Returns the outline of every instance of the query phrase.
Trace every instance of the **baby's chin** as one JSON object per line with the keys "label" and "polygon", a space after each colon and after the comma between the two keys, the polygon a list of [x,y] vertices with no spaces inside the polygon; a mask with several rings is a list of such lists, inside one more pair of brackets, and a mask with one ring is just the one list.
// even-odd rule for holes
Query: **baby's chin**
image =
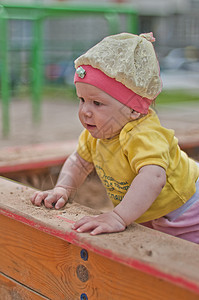
{"label": "baby's chin", "polygon": [[92,137],[98,139],[107,139],[110,137],[105,134],[102,133],[104,132],[98,132],[100,131],[96,132],[95,132],[91,130],[92,131],[88,130]]}
{"label": "baby's chin", "polygon": [[114,135],[110,134],[112,135],[104,133],[99,132],[101,133],[97,133],[91,132],[89,131],[93,138],[100,139],[104,139],[111,140],[111,139],[116,137],[117,136],[119,135],[117,134],[112,134]]}
{"label": "baby's chin", "polygon": [[93,126],[91,126],[87,124],[82,124],[86,130],[88,130],[92,137],[98,139],[111,139],[117,136],[120,132],[121,131],[117,132],[113,132],[109,130],[110,131],[106,130],[107,131],[100,129],[98,129],[97,126],[91,125]]}

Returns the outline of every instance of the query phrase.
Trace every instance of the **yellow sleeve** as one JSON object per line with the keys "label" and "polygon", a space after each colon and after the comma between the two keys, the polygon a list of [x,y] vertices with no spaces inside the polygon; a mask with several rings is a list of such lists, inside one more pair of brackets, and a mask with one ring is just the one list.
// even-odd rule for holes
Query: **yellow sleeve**
{"label": "yellow sleeve", "polygon": [[164,128],[159,128],[159,130],[148,130],[139,132],[139,131],[132,135],[129,131],[126,136],[126,142],[124,148],[125,153],[128,157],[132,169],[137,175],[140,168],[146,165],[152,164],[160,166],[167,170],[170,160],[170,142],[175,143],[173,131],[171,130],[164,130]]}
{"label": "yellow sleeve", "polygon": [[77,150],[77,153],[85,160],[89,162],[92,162],[91,147],[91,137],[89,133],[86,129],[84,129],[79,138]]}

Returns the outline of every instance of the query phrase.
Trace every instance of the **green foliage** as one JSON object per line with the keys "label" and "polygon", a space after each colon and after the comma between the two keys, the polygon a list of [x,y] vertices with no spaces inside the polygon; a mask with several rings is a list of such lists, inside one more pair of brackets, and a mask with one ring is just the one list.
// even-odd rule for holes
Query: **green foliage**
{"label": "green foliage", "polygon": [[72,101],[76,100],[77,98],[76,93],[75,86],[57,85],[59,86],[53,85],[49,86],[44,86],[43,89],[42,98],[43,98],[50,101],[55,100]]}
{"label": "green foliage", "polygon": [[192,90],[191,92],[186,90],[165,90],[156,98],[156,105],[161,104],[175,104],[181,102],[188,102],[199,101],[199,91],[193,92]]}

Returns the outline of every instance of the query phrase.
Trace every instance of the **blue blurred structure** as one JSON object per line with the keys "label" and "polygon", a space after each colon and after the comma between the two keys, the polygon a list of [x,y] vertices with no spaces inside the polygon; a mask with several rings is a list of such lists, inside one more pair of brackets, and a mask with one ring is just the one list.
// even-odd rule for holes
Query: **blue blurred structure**
{"label": "blue blurred structure", "polygon": [[177,48],[173,49],[160,61],[160,65],[162,70],[178,70],[182,69],[183,70],[196,71],[198,67],[198,72],[199,70],[199,49],[196,49],[198,48],[191,46],[187,46],[189,47],[181,48]]}

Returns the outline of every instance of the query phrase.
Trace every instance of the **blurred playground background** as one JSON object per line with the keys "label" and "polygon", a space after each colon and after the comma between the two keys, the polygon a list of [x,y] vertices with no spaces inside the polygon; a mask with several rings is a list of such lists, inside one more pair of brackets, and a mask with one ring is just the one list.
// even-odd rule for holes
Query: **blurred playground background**
{"label": "blurred playground background", "polygon": [[[78,104],[73,83],[74,69],[73,60],[107,35],[122,32],[140,33],[153,31],[156,40],[155,47],[160,64],[163,83],[163,92],[158,98],[156,106],[166,124],[171,127],[166,118],[173,111],[180,113],[182,118],[187,112],[186,122],[195,123],[199,109],[199,0],[153,0],[101,1],[67,1],[39,0],[31,1],[8,0],[0,2],[0,107],[1,111],[0,120],[0,147],[59,141],[64,141],[77,138],[82,128],[77,117]],[[193,132],[199,131],[195,126]],[[191,111],[195,114],[193,118]]]}
{"label": "blurred playground background", "polygon": [[[163,125],[174,130],[182,149],[199,161],[199,0],[56,0],[0,0],[0,175],[35,188],[46,190],[54,187],[63,162],[74,149],[82,127],[78,119],[78,102],[73,83],[74,69],[73,60],[107,35],[123,32],[140,33],[153,31],[156,41],[154,45],[160,64],[163,87],[163,91],[157,98],[155,108]],[[23,187],[6,183],[1,179],[1,192],[2,208],[6,207],[8,220],[1,222],[3,247],[1,259],[2,263],[1,272],[2,299],[48,299],[69,299],[67,291],[78,294],[72,287],[77,284],[82,299],[87,299],[86,291],[92,291],[92,298],[104,291],[101,285],[106,287],[106,281],[98,275],[94,253],[99,246],[92,245],[88,263],[73,250],[71,243],[78,243],[74,235],[67,235],[73,238],[67,245],[52,239],[51,232],[62,234],[64,223],[60,227],[60,220],[55,221],[55,211],[38,209],[31,204],[29,195]],[[139,272],[145,270],[153,270],[151,285],[155,286],[153,272],[157,278],[158,292],[153,288],[148,294],[155,299],[161,295],[172,295],[171,299],[178,298],[178,285],[194,291],[197,277],[191,263],[188,269],[189,256],[194,256],[194,249],[187,253],[185,261],[182,252],[172,253],[170,260],[165,260],[171,252],[166,253],[168,247],[182,248],[171,239],[171,245],[164,237],[157,243],[168,246],[162,253],[153,242],[156,234],[146,238],[141,228],[138,239],[133,231],[133,247],[138,255],[129,260],[133,262],[132,268],[139,266],[138,273],[143,283],[144,295],[148,296],[144,280],[146,274]],[[94,171],[75,194],[73,201],[98,210],[105,211],[112,209],[112,204]],[[111,261],[117,260],[113,235],[102,243],[107,247],[95,253],[110,253]],[[74,216],[79,218],[81,214],[87,214],[87,210],[81,207],[77,210],[78,206],[69,204],[69,220]],[[131,279],[124,285],[118,284],[115,290],[119,300],[128,289],[128,282],[132,285]],[[121,241],[118,247],[126,250],[129,234],[124,241],[121,234],[114,238]],[[142,292],[138,281],[134,280],[136,300]],[[171,261],[177,261],[176,269],[172,266],[170,275],[168,266]],[[82,280],[78,275],[77,271],[85,261],[87,268],[80,270]],[[180,290],[179,299],[187,297],[186,290]],[[109,280],[107,286],[111,288],[118,282]],[[75,259],[74,267],[67,261],[67,257]],[[112,266],[106,259],[108,277]],[[164,285],[164,280],[170,280],[175,285]],[[27,217],[28,223],[35,228],[22,224]],[[114,265],[114,272],[120,274],[120,269]],[[33,230],[46,228],[44,233]],[[61,246],[58,256],[53,253]],[[80,244],[86,246],[84,236]],[[60,211],[64,221],[65,211]],[[126,261],[120,254],[119,261]],[[9,216],[16,216],[16,220],[11,220]],[[157,259],[161,255],[166,262]],[[48,249],[49,244],[50,253],[42,250]],[[192,296],[190,292],[190,300],[198,296]],[[132,274],[127,272],[125,279]],[[45,212],[45,220],[41,221]],[[64,236],[68,234],[64,228]],[[183,264],[188,271],[184,271]]]}
{"label": "blurred playground background", "polygon": [[[68,154],[75,149],[76,142],[81,131],[82,127],[78,119],[78,102],[73,83],[74,69],[73,60],[107,35],[123,32],[129,32],[137,34],[153,31],[156,41],[154,45],[160,63],[163,91],[157,98],[155,108],[163,125],[174,130],[182,149],[195,159],[199,159],[199,18],[199,0],[148,0],[88,1],[24,0],[1,0],[0,5],[0,131],[0,175],[40,189],[52,188],[56,182],[61,166]],[[107,199],[106,194],[96,175],[92,174],[77,193],[75,201],[90,207],[100,209],[110,209],[110,203]]]}

